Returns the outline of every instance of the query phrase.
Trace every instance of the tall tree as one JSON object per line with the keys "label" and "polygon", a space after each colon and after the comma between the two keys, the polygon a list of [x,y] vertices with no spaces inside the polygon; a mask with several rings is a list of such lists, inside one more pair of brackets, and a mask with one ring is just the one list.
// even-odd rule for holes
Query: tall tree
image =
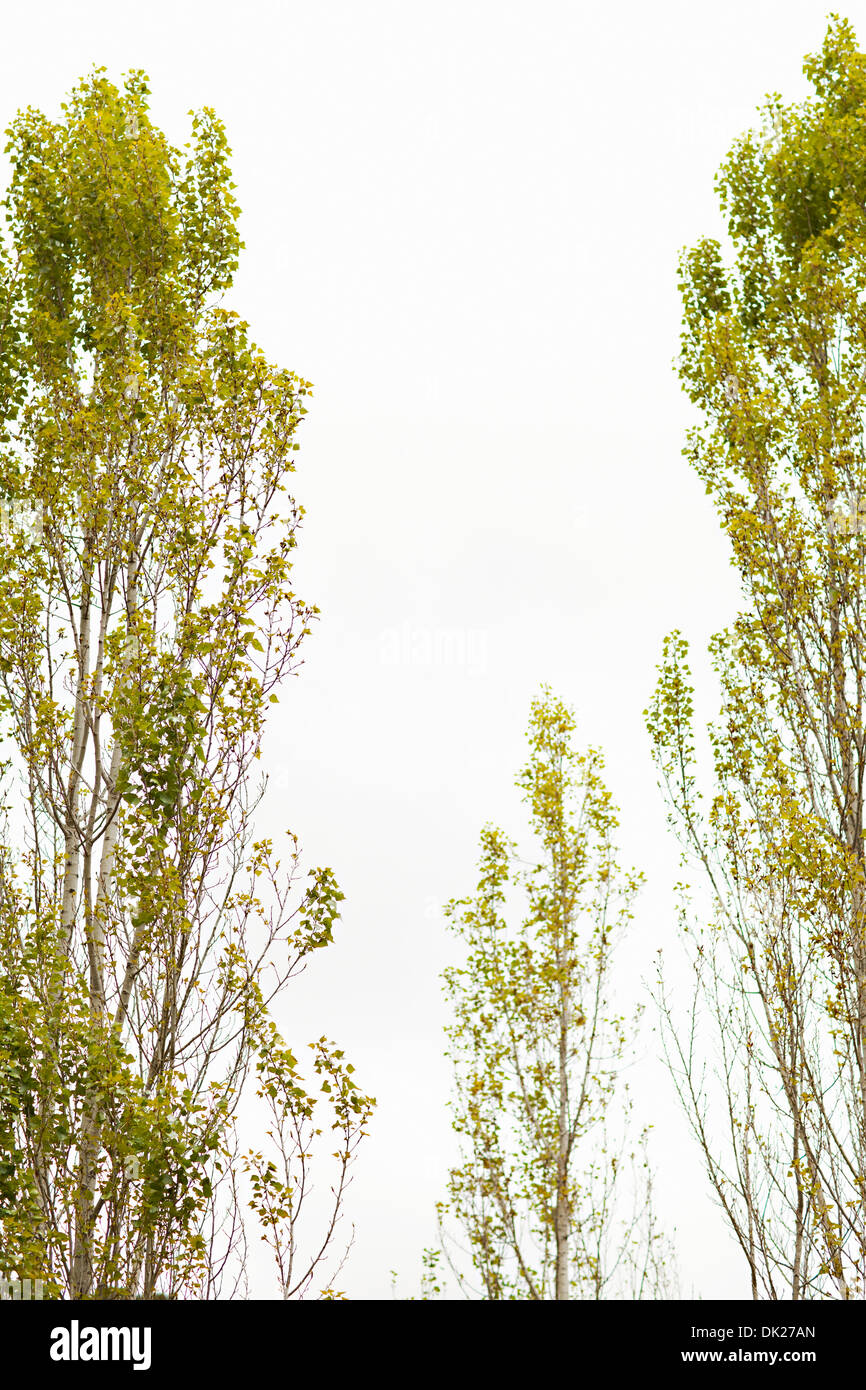
{"label": "tall tree", "polygon": [[711,495],[742,581],[744,607],[731,628],[715,637],[710,650],[722,693],[722,719],[709,730],[716,788],[705,814],[699,792],[686,642],[678,632],[668,638],[648,721],[672,816],[711,896],[704,909],[683,904],[695,982],[690,1018],[683,1024],[662,982],[660,1000],[668,1027],[669,1057],[717,1197],[744,1252],[754,1298],[863,1298],[866,1293],[866,859],[864,844],[866,645],[863,598],[866,575],[864,412],[866,385],[866,62],[849,24],[834,17],[820,51],[804,62],[816,96],[794,106],[769,98],[762,127],[737,141],[716,183],[730,238],[730,265],[716,241],[704,240],[682,258],[682,381],[701,415],[684,451]]}
{"label": "tall tree", "polygon": [[[657,1297],[668,1287],[667,1247],[653,1220],[645,1131],[631,1150],[626,1123],[631,1101],[619,1074],[630,1053],[637,1017],[627,1018],[611,1010],[613,948],[630,921],[641,874],[618,869],[613,840],[617,814],[602,780],[603,760],[599,750],[577,751],[571,746],[575,724],[572,712],[546,688],[532,704],[528,733],[529,758],[517,781],[529,808],[537,862],[515,872],[516,845],[489,824],[482,833],[477,893],[449,904],[445,910],[465,951],[464,962],[445,971],[446,992],[455,1016],[447,1031],[454,1070],[453,1125],[461,1140],[462,1162],[450,1172],[447,1209],[461,1226],[486,1299]],[[435,1277],[438,1254],[427,1251],[424,1266]],[[469,1285],[446,1250],[464,1288]]]}
{"label": "tall tree", "polygon": [[[54,1295],[219,1296],[242,1251],[244,1189],[278,1255],[281,1293],[303,1293],[329,1243],[352,1155],[373,1103],[355,1087],[342,1053],[324,1038],[311,1046],[339,1140],[334,1214],[306,1260],[297,1250],[297,1221],[317,1118],[294,1057],[280,1038],[268,1007],[312,950],[329,943],[341,895],[330,869],[312,869],[307,887],[296,887],[299,850],[291,834],[284,852],[253,836],[254,775],[269,706],[292,669],[313,612],[290,588],[291,557],[302,512],[286,490],[311,383],[264,360],[240,319],[219,301],[232,280],[241,246],[224,128],[210,109],[195,116],[187,154],[174,150],[150,120],[145,74],[132,71],[120,91],[98,70],[73,90],[58,123],[31,109],[19,114],[8,135],[12,168],[0,286],[0,707],[7,744],[4,844],[0,858],[0,1274],[40,1280]],[[275,1157],[241,1148],[233,1121],[249,1072],[274,1115]]]}

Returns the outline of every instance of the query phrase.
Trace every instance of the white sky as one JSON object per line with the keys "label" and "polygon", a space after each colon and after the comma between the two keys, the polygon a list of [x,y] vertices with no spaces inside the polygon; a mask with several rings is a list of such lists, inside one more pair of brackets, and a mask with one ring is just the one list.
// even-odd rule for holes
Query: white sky
{"label": "white sky", "polygon": [[[698,650],[736,612],[737,587],[710,503],[680,454],[690,413],[671,368],[678,338],[677,250],[718,231],[713,173],[767,91],[803,97],[802,56],[820,46],[828,11],[813,0],[729,0],[725,5],[463,0],[229,4],[157,0],[141,5],[44,3],[6,7],[0,56],[0,125],[28,104],[54,115],[70,86],[98,62],[115,81],[131,66],[151,76],[153,117],[177,145],[187,139],[189,109],[210,103],[227,124],[246,246],[233,300],[269,357],[313,380],[316,389],[298,460],[297,495],[308,510],[296,564],[297,591],[323,610],[300,673],[277,708],[266,751],[273,782],[262,830],[298,832],[309,863],[332,864],[347,898],[336,941],[292,988],[283,1025],[293,1046],[325,1032],[337,1039],[380,1104],[350,1192],[357,1242],[339,1284],[354,1298],[389,1298],[391,1268],[399,1271],[398,1293],[416,1293],[422,1247],[435,1241],[435,1211],[452,1153],[439,972],[453,954],[438,906],[473,888],[478,830],[490,818],[517,836],[525,820],[512,780],[522,762],[529,701],[543,680],[577,710],[580,742],[601,744],[621,819],[622,858],[648,874],[624,966],[636,982],[660,946],[676,955],[671,885],[679,871],[642,723],[665,631],[680,626]],[[632,1078],[655,1128],[659,1199],[665,1226],[677,1228],[683,1289],[709,1297],[749,1297],[741,1261],[712,1205],[649,1032],[643,1069]],[[697,687],[701,714],[714,714],[705,672]],[[866,42],[866,4],[845,9]]]}

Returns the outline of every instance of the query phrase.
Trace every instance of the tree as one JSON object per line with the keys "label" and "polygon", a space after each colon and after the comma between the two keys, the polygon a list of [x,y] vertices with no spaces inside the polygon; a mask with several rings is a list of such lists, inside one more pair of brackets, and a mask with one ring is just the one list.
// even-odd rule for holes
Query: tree
{"label": "tree", "polygon": [[[620,1075],[632,1046],[637,1018],[612,1013],[609,998],[614,947],[633,916],[631,909],[642,875],[617,868],[613,839],[617,814],[602,780],[603,760],[598,749],[573,750],[574,715],[545,687],[532,705],[528,732],[529,758],[517,781],[529,806],[538,859],[515,873],[516,845],[490,824],[482,832],[477,894],[448,904],[445,911],[465,949],[465,963],[445,970],[445,989],[455,1017],[447,1030],[454,1073],[453,1125],[461,1141],[461,1162],[448,1177],[448,1209],[460,1224],[474,1268],[489,1299],[655,1297],[667,1287],[667,1247],[653,1220],[645,1131],[630,1151],[626,1121],[631,1105]],[[426,1250],[424,1296],[439,1292],[437,1252]],[[522,921],[515,917],[520,896],[526,901]],[[449,1253],[449,1263],[463,1286],[466,1282]]]}
{"label": "tree", "polygon": [[[291,556],[303,511],[286,491],[311,383],[269,363],[250,340],[247,325],[222,304],[241,249],[224,127],[210,109],[195,115],[186,153],[173,149],[149,118],[145,74],[131,71],[120,91],[98,69],[73,90],[58,124],[29,108],[8,132],[12,168],[0,284],[0,708],[7,742],[5,828],[0,865],[0,1274],[42,1279],[47,1295],[215,1296],[243,1276],[243,1202],[253,1207],[277,1253],[282,1295],[303,1294],[329,1245],[351,1158],[374,1103],[356,1088],[342,1053],[323,1037],[310,1046],[339,1142],[333,1214],[309,1258],[297,1253],[298,1225],[319,1111],[268,1009],[313,951],[329,943],[342,896],[330,868],[312,869],[303,888],[295,836],[282,852],[254,837],[253,812],[264,787],[252,785],[267,716],[315,613],[290,588]],[[234,1120],[248,1077],[272,1111],[275,1157],[242,1148]]]}
{"label": "tree", "polygon": [[733,251],[727,266],[719,242],[704,240],[682,258],[683,329],[680,375],[701,416],[684,451],[711,495],[742,581],[744,611],[710,645],[722,697],[721,719],[709,729],[716,785],[706,814],[700,801],[686,641],[677,631],[668,637],[648,723],[673,822],[711,897],[702,914],[684,891],[683,922],[694,974],[694,997],[684,1026],[662,979],[659,998],[668,1029],[669,1058],[715,1194],[745,1255],[754,1298],[863,1298],[866,1294],[866,864],[862,829],[866,764],[863,498],[866,492],[863,428],[866,376],[866,62],[847,22],[833,18],[820,52],[804,61],[816,95],[798,106],[767,100],[764,127],[739,139],[724,164],[717,184]]}

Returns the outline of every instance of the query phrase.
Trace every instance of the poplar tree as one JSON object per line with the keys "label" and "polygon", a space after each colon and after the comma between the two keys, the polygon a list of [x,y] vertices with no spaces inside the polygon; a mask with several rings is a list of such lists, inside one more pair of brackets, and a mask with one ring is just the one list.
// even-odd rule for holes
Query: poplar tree
{"label": "poplar tree", "polygon": [[[630,1099],[621,1072],[632,1057],[639,1009],[629,1017],[613,1009],[614,949],[633,918],[632,906],[643,875],[618,868],[615,849],[616,811],[603,780],[603,757],[598,748],[580,752],[573,745],[573,713],[545,687],[532,705],[528,731],[529,757],[517,781],[529,810],[533,841],[533,859],[519,860],[516,843],[490,824],[482,831],[477,892],[447,905],[446,914],[463,951],[462,963],[447,969],[443,979],[453,1018],[447,1029],[454,1075],[453,1124],[461,1145],[461,1162],[450,1171],[447,1202],[439,1207],[442,1233],[448,1216],[456,1220],[484,1299],[659,1298],[673,1286],[670,1251],[653,1218],[651,1175],[646,1154],[646,1130],[633,1142],[629,1136]],[[446,1237],[447,1260],[465,1291],[474,1287]],[[436,1286],[439,1252],[427,1250],[425,1295]]]}
{"label": "poplar tree", "polygon": [[680,374],[699,417],[684,450],[711,497],[742,582],[743,610],[710,645],[722,699],[721,716],[709,729],[714,788],[707,804],[701,796],[686,638],[676,631],[667,640],[648,722],[673,822],[700,877],[684,888],[683,920],[695,987],[685,1019],[662,979],[659,998],[668,1027],[669,1058],[715,1194],[742,1250],[754,1299],[864,1298],[866,1289],[866,856],[864,841],[866,649],[866,459],[863,434],[866,399],[866,60],[847,21],[833,17],[821,49],[803,64],[815,94],[798,105],[768,98],[760,125],[735,143],[716,181],[730,242],[703,240],[683,256],[681,282],[684,312]]}
{"label": "poplar tree", "polygon": [[[0,1275],[42,1281],[47,1296],[225,1296],[243,1279],[244,1205],[251,1206],[276,1254],[282,1295],[306,1290],[333,1234],[352,1155],[373,1104],[353,1083],[344,1054],[324,1037],[310,1045],[325,1099],[310,1091],[269,1010],[312,951],[329,943],[342,895],[330,868],[315,869],[300,883],[298,842],[256,839],[252,816],[262,790],[255,779],[267,712],[292,670],[314,611],[291,591],[291,560],[302,512],[287,489],[311,383],[266,361],[241,318],[223,304],[241,249],[225,128],[209,108],[193,116],[191,144],[175,150],[150,120],[146,75],[131,71],[121,91],[98,69],[72,91],[58,122],[28,108],[9,130],[10,178],[0,276],[0,708],[6,755],[0,886]],[[304,1255],[297,1226],[320,1102],[328,1106],[337,1141],[334,1211]],[[243,1146],[234,1121],[248,1082],[271,1109],[273,1152]]]}

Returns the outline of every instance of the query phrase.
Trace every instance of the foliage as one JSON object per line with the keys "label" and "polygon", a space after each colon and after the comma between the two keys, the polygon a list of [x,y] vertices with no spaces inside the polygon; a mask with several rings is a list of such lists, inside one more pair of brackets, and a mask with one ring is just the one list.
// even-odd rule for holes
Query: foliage
{"label": "foliage", "polygon": [[[866,495],[863,413],[866,396],[866,61],[847,22],[834,17],[820,52],[804,62],[816,96],[797,106],[769,98],[763,128],[739,139],[723,166],[717,184],[733,251],[729,266],[718,243],[706,240],[682,257],[682,381],[701,415],[685,451],[712,498],[742,581],[744,607],[730,630],[715,636],[710,651],[722,694],[722,716],[710,732],[716,791],[704,809],[696,770],[692,696],[685,641],[679,632],[668,637],[648,722],[673,821],[712,896],[704,921],[684,889],[683,920],[695,976],[691,1014],[684,1026],[662,980],[659,997],[669,1028],[670,1059],[715,1192],[745,1254],[754,1298],[846,1298],[866,1296],[866,867],[863,834],[865,752],[863,599],[866,557],[861,499]],[[712,1046],[713,1066],[700,1061]]]}
{"label": "foliage", "polygon": [[[253,841],[254,773],[269,707],[292,670],[314,611],[291,591],[291,559],[302,512],[286,489],[311,383],[269,364],[220,297],[231,283],[241,247],[225,129],[210,109],[193,116],[191,145],[176,151],[149,119],[145,74],[131,72],[120,91],[98,69],[74,89],[58,123],[29,108],[10,127],[6,242],[0,267],[0,491],[6,500],[0,542],[0,706],[7,742],[7,811],[0,885],[0,1273],[43,1279],[47,1291],[87,1298],[120,1287],[134,1296],[219,1296],[242,1251],[240,1160],[234,1121],[248,1069],[254,1064],[278,1125],[277,1160],[304,1184],[316,1106],[268,1014],[269,1005],[314,950],[329,943],[341,895],[330,869],[314,869],[299,887],[297,841],[290,835],[285,866],[269,840]],[[315,1056],[342,1140],[339,1181],[373,1104],[358,1091],[340,1052],[322,1039]],[[296,1201],[281,1201],[277,1223],[253,1197],[267,1235],[292,1240]],[[290,1292],[305,1289],[321,1253],[293,1265]]]}
{"label": "foliage", "polygon": [[[455,1080],[454,1127],[461,1140],[462,1162],[450,1172],[447,1210],[459,1224],[486,1299],[655,1297],[667,1287],[667,1247],[653,1220],[645,1131],[632,1149],[626,1123],[631,1104],[620,1075],[632,1048],[637,1020],[611,1011],[613,949],[628,925],[642,875],[617,867],[613,837],[617,824],[615,809],[602,779],[603,759],[599,750],[575,751],[573,714],[546,687],[532,705],[528,734],[529,758],[517,781],[529,809],[537,859],[515,870],[516,845],[490,824],[483,831],[476,894],[448,904],[446,912],[465,951],[465,961],[445,971],[445,989],[454,1014],[448,1033]],[[440,1291],[438,1263],[425,1251],[425,1297]],[[464,1288],[468,1281],[449,1254],[450,1266]]]}

